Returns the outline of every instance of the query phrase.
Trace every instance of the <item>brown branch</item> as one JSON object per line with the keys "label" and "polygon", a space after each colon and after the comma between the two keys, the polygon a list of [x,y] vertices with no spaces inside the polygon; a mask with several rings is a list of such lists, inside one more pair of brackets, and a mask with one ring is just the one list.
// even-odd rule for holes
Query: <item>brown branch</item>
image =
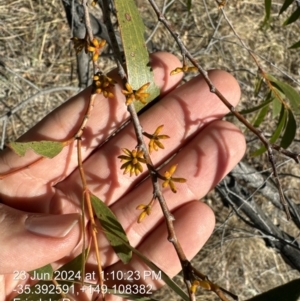
{"label": "brown branch", "polygon": [[[198,70],[203,77],[209,87],[211,92],[217,95],[218,97],[223,103],[238,120],[242,123],[259,138],[267,150],[269,158],[273,171],[273,175],[278,186],[278,189],[281,201],[286,213],[288,221],[291,217],[288,204],[285,199],[280,182],[278,178],[275,162],[273,154],[273,149],[293,159],[297,163],[299,163],[299,155],[286,150],[277,145],[272,144],[266,139],[264,135],[260,130],[256,128],[244,118],[242,114],[235,110],[235,108],[223,95],[214,85],[210,79],[206,70],[201,67],[188,50],[180,38],[178,33],[174,32],[164,16],[159,9],[154,0],[148,0],[155,12],[159,21],[162,23],[173,37],[180,49],[183,57],[184,63],[186,56]],[[222,9],[222,7],[219,8]]]}

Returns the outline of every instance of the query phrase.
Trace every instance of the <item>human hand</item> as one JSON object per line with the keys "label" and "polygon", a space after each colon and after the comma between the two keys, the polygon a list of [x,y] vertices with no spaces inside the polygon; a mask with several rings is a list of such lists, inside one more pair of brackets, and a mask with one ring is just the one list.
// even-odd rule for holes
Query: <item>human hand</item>
{"label": "human hand", "polygon": [[[180,75],[169,76],[170,71],[181,65],[177,58],[167,53],[156,53],[151,56],[151,63],[157,85],[161,88],[162,98],[159,102],[141,115],[140,120],[145,131],[152,132],[160,125],[164,124],[163,133],[169,135],[171,139],[163,140],[165,149],[151,154],[154,164],[162,163],[178,149],[182,149],[162,170],[167,170],[173,164],[178,163],[176,175],[188,179],[186,183],[179,184],[176,195],[166,188],[164,192],[168,205],[175,218],[175,230],[186,255],[190,259],[198,252],[210,235],[214,226],[214,216],[210,208],[199,200],[209,191],[238,163],[245,151],[244,137],[238,129],[230,123],[219,120],[229,111],[215,95],[211,93],[200,75],[180,87],[176,88],[181,79]],[[51,263],[57,266],[63,264],[81,252],[82,244],[80,230],[80,218],[82,194],[81,180],[77,166],[76,142],[64,148],[59,155],[52,159],[45,159],[19,172],[4,178],[0,183],[0,300],[9,300],[16,295],[13,290],[19,282],[14,279],[13,271],[29,271]],[[167,232],[159,204],[154,205],[151,215],[138,225],[136,221],[139,214],[135,209],[139,204],[149,202],[152,195],[152,187],[149,179],[141,183],[147,171],[136,177],[125,176],[120,168],[122,163],[117,158],[123,148],[134,149],[136,142],[132,126],[128,126],[99,148],[101,143],[128,118],[123,96],[119,86],[114,88],[115,99],[106,99],[102,95],[98,95],[82,139],[83,165],[90,190],[107,204],[115,214],[127,233],[130,243],[172,277],[180,271],[180,264],[172,245],[167,240]],[[55,140],[64,141],[74,135],[78,129],[86,110],[90,93],[90,88],[71,99],[49,115],[22,137],[20,141]],[[126,267],[120,262],[100,230],[98,236],[103,268],[107,274],[111,271],[137,270],[141,272],[148,268],[135,256]],[[222,71],[211,71],[209,75],[215,85],[233,105],[237,105],[240,95],[239,86],[232,76]],[[39,156],[30,151],[23,157],[18,157],[11,150],[7,149],[0,154],[0,173],[25,166],[36,160]],[[146,282],[155,289],[161,285],[160,281],[150,280]],[[111,76],[117,78],[117,72]]]}

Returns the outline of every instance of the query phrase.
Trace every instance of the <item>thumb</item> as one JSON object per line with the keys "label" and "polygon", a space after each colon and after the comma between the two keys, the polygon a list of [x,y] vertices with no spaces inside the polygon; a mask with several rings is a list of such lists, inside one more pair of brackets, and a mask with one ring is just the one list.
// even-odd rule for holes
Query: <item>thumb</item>
{"label": "thumb", "polygon": [[21,270],[30,271],[56,261],[70,254],[80,240],[80,228],[79,223],[80,219],[80,215],[76,213],[72,214],[60,215],[36,214],[28,213],[14,209],[3,204],[0,205],[0,274],[6,274],[11,273],[15,270]]}

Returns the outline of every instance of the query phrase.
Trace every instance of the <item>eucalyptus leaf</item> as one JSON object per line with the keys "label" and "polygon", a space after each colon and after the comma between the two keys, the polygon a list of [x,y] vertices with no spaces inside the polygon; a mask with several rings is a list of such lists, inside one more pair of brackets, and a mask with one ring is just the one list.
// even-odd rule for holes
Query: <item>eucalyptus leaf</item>
{"label": "eucalyptus leaf", "polygon": [[[115,3],[118,21],[126,63],[126,68],[129,84],[132,86],[133,90],[137,90],[146,83],[151,83],[146,92],[151,94],[150,95],[147,100],[148,103],[158,96],[160,92],[159,89],[154,82],[154,78],[149,59],[149,55],[144,39],[144,34],[145,30],[143,22],[140,16],[134,0],[115,0],[114,3]],[[135,101],[134,105],[137,112],[141,110],[145,105],[138,101]]]}
{"label": "eucalyptus leaf", "polygon": [[175,293],[183,299],[183,300],[188,301],[190,300],[189,297],[176,283],[162,270],[150,260],[136,249],[124,241],[124,245],[125,243],[132,251],[134,253],[142,260],[146,263],[147,266],[153,270],[156,274],[156,275],[160,275],[159,279],[163,280]]}
{"label": "eucalyptus leaf", "polygon": [[[272,135],[269,141],[270,143],[274,143],[277,141],[281,134],[287,121],[287,112],[282,104],[282,107],[277,125],[276,129]],[[262,147],[255,151],[250,155],[255,156],[257,156],[262,154],[266,151],[266,147],[264,146],[263,146]]]}
{"label": "eucalyptus leaf", "polygon": [[29,142],[13,142],[9,143],[9,147],[17,154],[20,156],[24,156],[27,150],[32,149],[35,153],[45,157],[52,158],[59,154],[65,146],[64,142],[50,141],[33,141]]}
{"label": "eucalyptus leaf", "polygon": [[300,47],[300,41],[297,42],[288,48],[291,49],[295,49]]}
{"label": "eucalyptus leaf", "polygon": [[[250,109],[247,109],[239,111],[240,114],[244,115],[255,112],[261,109],[272,102],[273,100],[274,99],[270,97],[267,97],[262,103],[257,106],[249,108]],[[231,113],[229,113],[225,116],[233,116],[233,114]]]}
{"label": "eucalyptus leaf", "polygon": [[299,19],[300,15],[300,7],[298,7],[285,21],[283,24],[285,26],[294,22],[298,19]]}
{"label": "eucalyptus leaf", "polygon": [[263,77],[261,75],[257,75],[255,82],[255,83],[254,95],[256,98],[261,89],[263,81]]}
{"label": "eucalyptus leaf", "polygon": [[127,247],[130,245],[127,237],[126,233],[114,214],[99,198],[94,195],[91,195],[91,199],[92,205],[96,215],[99,220],[101,225],[108,240],[116,253],[123,263],[127,263],[131,260],[132,254],[130,247]]}
{"label": "eucalyptus leaf", "polygon": [[[130,245],[127,241],[123,240],[123,238],[118,236],[119,235],[115,232],[114,232],[110,235],[114,236],[121,241],[125,245],[134,253],[144,261],[148,267],[152,269],[156,274],[157,275],[159,275],[159,279],[163,280],[175,293],[183,299],[183,300],[188,301],[190,300],[188,295],[161,269],[145,256],[141,253],[135,248]],[[106,232],[106,230],[103,231]]]}
{"label": "eucalyptus leaf", "polygon": [[293,0],[286,0],[283,4],[280,10],[279,14],[281,14],[295,1]]}
{"label": "eucalyptus leaf", "polygon": [[265,106],[259,111],[259,112],[253,124],[254,127],[259,127],[260,123],[261,124],[269,110],[269,104]]}
{"label": "eucalyptus leaf", "polygon": [[277,117],[280,113],[281,112],[282,104],[278,99],[277,97],[273,97],[272,106],[272,116],[273,118]]}
{"label": "eucalyptus leaf", "polygon": [[295,118],[292,111],[290,110],[288,110],[288,118],[283,136],[281,140],[280,146],[286,149],[287,148],[288,148],[293,141],[295,137],[296,133],[297,126]]}
{"label": "eucalyptus leaf", "polygon": [[295,114],[300,114],[300,96],[299,94],[293,87],[286,83],[280,81],[276,79],[272,76],[268,74],[267,76],[271,82],[272,85],[276,88],[282,93],[284,94],[287,99],[288,99]]}
{"label": "eucalyptus leaf", "polygon": [[263,24],[264,27],[268,28],[271,20],[271,8],[272,0],[265,0],[265,16]]}

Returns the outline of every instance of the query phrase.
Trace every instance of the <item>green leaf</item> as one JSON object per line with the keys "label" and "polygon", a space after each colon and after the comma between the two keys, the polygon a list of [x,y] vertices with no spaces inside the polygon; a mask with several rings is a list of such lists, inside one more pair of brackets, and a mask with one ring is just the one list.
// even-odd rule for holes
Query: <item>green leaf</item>
{"label": "green leaf", "polygon": [[261,124],[269,110],[269,104],[265,106],[260,110],[260,111],[257,116],[253,124],[254,127],[259,127],[260,123]]}
{"label": "green leaf", "polygon": [[300,96],[298,92],[292,87],[288,84],[280,81],[276,79],[272,76],[268,74],[267,76],[271,82],[272,85],[276,88],[282,93],[284,94],[287,99],[288,99],[295,114],[300,114]]}
{"label": "green leaf", "polygon": [[277,99],[279,98],[273,97],[272,100],[273,100],[272,103],[272,117],[274,118],[278,115],[279,115],[280,112],[282,107],[282,103]]}
{"label": "green leaf", "polygon": [[279,14],[281,14],[296,0],[286,0],[282,6],[280,10]]}
{"label": "green leaf", "polygon": [[192,4],[192,0],[186,0],[187,4],[187,10],[190,11],[191,9]]}
{"label": "green leaf", "polygon": [[256,98],[261,89],[263,81],[263,77],[259,75],[258,74],[255,81],[255,86],[254,95]]}
{"label": "green leaf", "polygon": [[263,27],[268,28],[271,20],[270,21],[271,12],[271,8],[272,0],[265,0],[265,17],[263,23]]}
{"label": "green leaf", "polygon": [[[259,105],[255,107],[251,107],[251,108],[239,111],[240,114],[245,115],[259,110],[260,109],[261,109],[272,102],[273,100],[273,98],[269,98],[267,97],[264,101],[264,102]],[[225,116],[233,116],[233,114],[231,113],[229,113]]]}
{"label": "green leaf", "polygon": [[63,142],[51,141],[33,141],[31,142],[12,142],[8,145],[14,152],[20,156],[24,156],[27,150],[31,149],[36,153],[45,157],[52,158],[59,154],[62,150],[64,146],[65,146]]}
{"label": "green leaf", "polygon": [[[287,113],[283,105],[282,106],[279,118],[276,129],[270,139],[270,143],[275,143],[280,136],[281,133],[284,128],[285,125],[287,120]],[[265,146],[262,146],[262,147],[250,154],[253,156],[257,156],[263,154],[266,150]]]}
{"label": "green leaf", "polygon": [[[160,92],[159,89],[154,82],[153,72],[150,66],[149,55],[144,39],[144,34],[145,28],[134,0],[115,0],[114,2],[116,7],[117,15],[122,41],[125,56],[128,81],[135,91],[145,84],[149,82],[151,83],[146,92],[151,94],[147,100],[148,103],[158,96]],[[134,101],[134,105],[137,112],[141,110],[145,105],[138,101]]]}
{"label": "green leaf", "polygon": [[300,41],[297,42],[288,48],[291,49],[295,49],[300,47]]}
{"label": "green leaf", "polygon": [[[157,274],[155,275],[160,275],[159,279],[163,280],[175,293],[183,299],[183,300],[188,301],[190,300],[188,295],[172,280],[169,276],[156,265],[141,253],[136,249],[133,247],[126,241],[115,232],[112,232],[111,235],[118,239],[134,253],[144,261],[147,265],[149,267]],[[106,232],[106,230],[103,231]]]}
{"label": "green leaf", "polygon": [[287,148],[288,148],[293,141],[295,137],[296,133],[297,126],[296,121],[294,117],[293,112],[290,110],[288,110],[288,121],[287,121],[285,130],[281,141],[280,146],[286,149]]}
{"label": "green leaf", "polygon": [[157,274],[155,275],[160,275],[160,279],[164,281],[175,293],[183,299],[183,300],[188,301],[190,300],[188,296],[172,279],[163,271],[156,265],[141,253],[136,249],[130,245],[126,243],[128,246],[132,251],[134,253],[144,261],[147,265],[149,267]]}
{"label": "green leaf", "polygon": [[291,16],[287,18],[283,24],[285,26],[294,22],[300,17],[300,7],[298,7],[291,15]]}
{"label": "green leaf", "polygon": [[[99,198],[94,195],[91,195],[91,199],[92,205],[107,238],[114,250],[123,263],[127,263],[131,260],[132,254],[131,249],[128,247],[129,243],[126,233],[114,214]],[[126,244],[123,243],[126,242]]]}
{"label": "green leaf", "polygon": [[262,294],[259,295],[245,301],[297,301],[300,296],[300,279],[296,279],[281,286],[279,286]]}
{"label": "green leaf", "polygon": [[39,275],[39,278],[42,279],[47,279],[49,275],[51,277],[48,279],[52,279],[53,277],[53,269],[51,265],[52,264],[48,264],[48,265],[42,267],[29,272],[28,272],[31,276],[36,277],[33,275]]}

